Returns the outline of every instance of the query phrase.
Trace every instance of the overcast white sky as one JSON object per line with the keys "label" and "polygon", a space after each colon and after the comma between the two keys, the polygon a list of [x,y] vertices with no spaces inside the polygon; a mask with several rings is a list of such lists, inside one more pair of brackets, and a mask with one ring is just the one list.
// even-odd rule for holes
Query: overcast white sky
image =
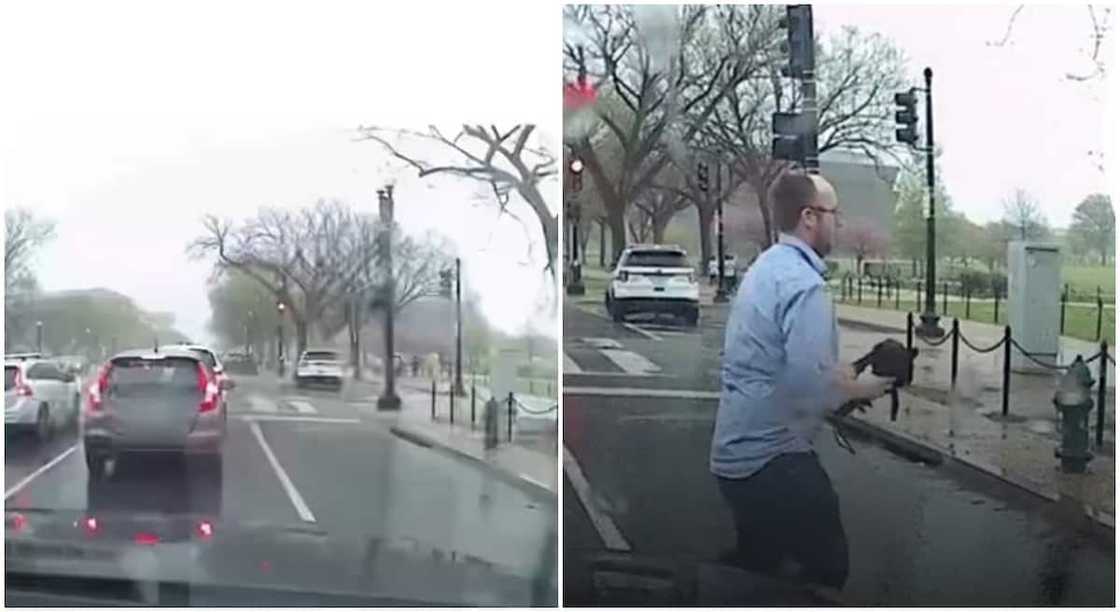
{"label": "overcast white sky", "polygon": [[[4,206],[27,205],[58,222],[57,239],[37,257],[37,273],[45,290],[105,287],[133,296],[144,309],[174,312],[178,328],[196,338],[208,338],[206,284],[211,262],[191,262],[183,250],[200,231],[200,215],[212,211],[241,221],[263,205],[294,207],[312,204],[318,197],[337,197],[376,213],[376,189],[389,180],[397,182],[397,218],[407,233],[436,230],[451,239],[464,259],[464,282],[480,295],[484,312],[498,328],[517,333],[527,324],[556,336],[556,314],[540,307],[548,291],[543,246],[537,227],[497,221],[494,207],[470,205],[478,185],[450,178],[421,180],[388,160],[379,144],[352,142],[357,124],[421,127],[433,122],[452,131],[458,122],[537,123],[550,148],[549,129],[560,121],[554,74],[520,75],[515,87],[494,78],[493,65],[509,48],[543,46],[541,36],[556,11],[513,7],[502,11],[504,17],[541,25],[535,32],[512,33],[484,13],[461,7],[442,8],[439,24],[420,8],[378,12],[372,3],[198,3],[112,3],[45,3],[6,5],[0,17],[0,45],[7,96],[0,141]],[[559,186],[555,182],[542,188],[558,210]],[[532,216],[523,208],[517,211],[531,224]]]}
{"label": "overcast white sky", "polygon": [[[1029,5],[1017,17],[1011,37],[1004,47],[990,45],[1002,39],[1015,5],[909,5],[885,6],[829,4],[814,6],[814,26],[826,35],[848,24],[891,37],[909,59],[913,85],[922,85],[922,70],[928,65],[933,71],[935,141],[944,150],[940,163],[947,187],[957,209],[976,221],[995,220],[1002,215],[1001,200],[1019,186],[1038,197],[1043,212],[1053,226],[1068,226],[1075,205],[1089,193],[1107,191],[1106,178],[1086,152],[1105,150],[1107,163],[1115,160],[1115,135],[1106,132],[1107,83],[1100,80],[1082,84],[1065,79],[1066,73],[1087,73],[1092,70],[1085,51],[1089,48],[1090,20],[1085,4]],[[1115,49],[1110,46],[1105,52],[1114,67]]]}

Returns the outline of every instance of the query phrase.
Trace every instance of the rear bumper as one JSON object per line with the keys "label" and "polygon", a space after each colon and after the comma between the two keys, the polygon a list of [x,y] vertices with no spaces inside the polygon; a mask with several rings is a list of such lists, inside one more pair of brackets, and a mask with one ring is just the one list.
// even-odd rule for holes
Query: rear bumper
{"label": "rear bumper", "polygon": [[330,374],[303,374],[297,373],[295,377],[296,381],[303,384],[314,384],[334,386],[341,386],[343,382],[343,376],[340,374],[336,375]]}
{"label": "rear bumper", "polygon": [[219,412],[200,422],[180,440],[168,440],[166,436],[155,436],[132,433],[123,433],[106,418],[86,418],[83,427],[82,437],[87,449],[97,452],[143,452],[166,453],[171,452],[193,454],[212,454],[220,452],[224,443],[225,435],[224,419]]}
{"label": "rear bumper", "polygon": [[698,299],[682,298],[616,298],[613,303],[624,313],[634,313],[641,312],[683,314],[695,311],[700,307]]}

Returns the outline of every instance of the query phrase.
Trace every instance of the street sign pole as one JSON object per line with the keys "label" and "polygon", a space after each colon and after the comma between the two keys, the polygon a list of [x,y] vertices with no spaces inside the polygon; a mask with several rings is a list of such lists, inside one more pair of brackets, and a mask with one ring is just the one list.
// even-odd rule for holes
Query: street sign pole
{"label": "street sign pole", "polygon": [[929,208],[927,220],[926,271],[926,298],[923,312],[920,316],[922,322],[915,330],[919,335],[929,338],[941,338],[945,332],[939,325],[939,316],[936,312],[935,299],[935,283],[936,271],[935,248],[935,180],[934,147],[932,95],[932,70],[928,67],[924,69],[926,108],[926,137],[925,148],[927,165],[927,187],[929,195]]}

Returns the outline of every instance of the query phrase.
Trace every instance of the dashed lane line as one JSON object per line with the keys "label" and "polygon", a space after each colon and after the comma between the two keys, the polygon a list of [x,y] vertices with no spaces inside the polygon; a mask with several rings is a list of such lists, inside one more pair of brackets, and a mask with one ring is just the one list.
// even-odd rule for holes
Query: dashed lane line
{"label": "dashed lane line", "polygon": [[287,494],[301,520],[310,523],[317,522],[306,503],[277,459],[264,437],[258,421],[250,421],[250,427],[261,448],[276,474],[283,488]]}
{"label": "dashed lane line", "polygon": [[36,470],[5,491],[5,500],[29,485],[34,479],[46,472],[64,460],[78,448],[78,444],[74,444],[53,459]]}
{"label": "dashed lane line", "polygon": [[624,537],[611,517],[601,511],[593,502],[590,485],[582,469],[572,453],[565,444],[563,451],[563,466],[565,474],[572,485],[581,504],[588,514],[594,527],[607,548],[616,551],[630,551],[631,547]]}

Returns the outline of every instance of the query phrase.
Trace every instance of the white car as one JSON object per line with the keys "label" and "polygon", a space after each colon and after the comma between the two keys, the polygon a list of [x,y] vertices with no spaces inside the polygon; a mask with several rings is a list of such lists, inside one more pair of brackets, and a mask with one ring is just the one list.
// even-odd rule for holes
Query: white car
{"label": "white car", "polygon": [[302,353],[296,367],[295,376],[295,381],[298,388],[314,384],[327,385],[337,389],[341,389],[344,377],[344,370],[342,361],[338,352],[327,349],[309,349]]}
{"label": "white car", "polygon": [[614,321],[621,322],[629,315],[637,313],[672,314],[682,318],[689,326],[695,326],[699,319],[699,286],[692,268],[689,264],[686,251],[682,247],[666,245],[633,245],[624,250],[609,282],[605,297],[606,308]]}
{"label": "white car", "polygon": [[5,426],[7,431],[32,430],[41,443],[49,441],[55,430],[77,423],[81,404],[81,382],[75,375],[55,360],[24,356],[16,358],[10,356],[5,359]]}

